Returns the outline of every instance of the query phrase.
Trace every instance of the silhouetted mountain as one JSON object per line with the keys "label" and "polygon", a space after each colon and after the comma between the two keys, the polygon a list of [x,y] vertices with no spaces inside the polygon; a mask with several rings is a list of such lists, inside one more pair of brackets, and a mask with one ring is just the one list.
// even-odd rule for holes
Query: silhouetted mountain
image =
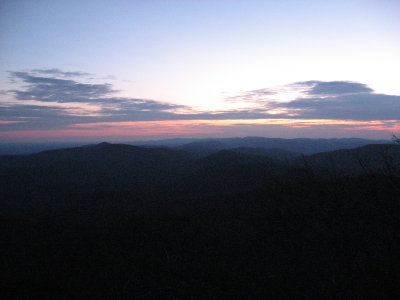
{"label": "silhouetted mountain", "polygon": [[107,191],[133,191],[137,193],[143,193],[174,181],[184,170],[188,161],[192,159],[190,154],[181,151],[159,148],[145,148],[127,145],[102,143],[100,144],[74,148],[47,151],[24,156],[0,156],[0,195],[8,199],[16,198],[21,199],[29,198],[42,199],[55,199],[67,193],[74,193],[78,194]]}
{"label": "silhouetted mountain", "polygon": [[43,151],[59,149],[66,148],[76,147],[84,145],[88,143],[76,142],[64,143],[60,142],[56,143],[39,143],[41,142],[33,143],[0,143],[0,155],[23,155],[41,152]]}
{"label": "silhouetted mountain", "polygon": [[[227,141],[212,141],[213,151],[207,155],[209,143],[202,144],[201,154],[174,149],[141,147],[108,143],[48,151],[30,155],[0,157],[0,230],[1,258],[0,289],[3,299],[315,299],[399,299],[400,266],[397,262],[400,249],[400,201],[399,145],[368,145],[353,149],[345,149],[298,157],[297,153],[279,149],[239,147],[214,151]],[[288,146],[304,142],[303,150],[316,144],[309,141],[280,142]],[[253,141],[249,138],[234,140],[229,146]],[[337,147],[337,143],[329,146],[324,139],[322,147]]]}
{"label": "silhouetted mountain", "polygon": [[183,194],[201,197],[226,194],[231,194],[243,191],[247,191],[265,185],[269,179],[285,168],[280,163],[265,156],[243,154],[235,151],[226,150],[222,150],[208,156],[195,160],[187,169],[186,175],[178,182],[180,192],[185,191]]}
{"label": "silhouetted mountain", "polygon": [[[131,141],[119,142],[123,144],[145,147],[167,147],[172,148],[183,147],[187,147],[187,150],[205,155],[221,150],[243,147],[248,147],[255,148],[259,147],[264,148],[276,148],[306,154],[311,154],[324,151],[331,151],[341,149],[358,147],[369,144],[379,144],[390,142],[386,140],[369,140],[352,138],[344,139],[283,139],[255,137],[247,137],[243,138],[221,138],[207,139],[185,138],[170,139],[143,141]],[[85,145],[85,143],[79,142],[60,143],[0,143],[0,155],[20,155],[36,153],[43,151],[66,148],[77,147]]]}
{"label": "silhouetted mountain", "polygon": [[221,150],[197,161],[201,163],[201,164],[205,164],[210,166],[231,165],[259,165],[272,164],[273,160],[268,158],[267,156],[256,155],[233,150]]}
{"label": "silhouetted mountain", "polygon": [[33,168],[39,166],[47,166],[58,167],[59,164],[66,164],[61,168],[57,170],[62,172],[72,164],[83,164],[82,168],[99,167],[111,171],[116,171],[120,172],[129,169],[141,172],[144,165],[147,168],[160,168],[161,171],[164,167],[174,167],[181,162],[191,158],[190,154],[180,151],[176,151],[165,148],[146,148],[121,144],[101,143],[96,145],[89,145],[80,147],[46,151],[34,154],[22,156],[0,156],[0,167],[5,168],[9,167],[16,168],[20,167],[29,168]]}
{"label": "silhouetted mountain", "polygon": [[[324,152],[299,159],[300,154],[278,149],[253,148],[245,147],[219,151],[199,159],[194,155],[184,151],[165,148],[146,148],[120,144],[101,143],[94,145],[49,151],[23,156],[0,156],[0,173],[2,180],[3,191],[10,191],[9,186],[15,187],[14,192],[28,190],[53,193],[66,192],[92,192],[96,191],[131,190],[143,191],[164,185],[181,184],[179,180],[190,186],[195,186],[201,181],[205,187],[210,182],[237,182],[237,184],[226,184],[235,187],[242,186],[255,187],[249,182],[258,182],[265,179],[264,173],[275,176],[294,163],[297,157],[297,165],[301,164],[306,160],[313,169],[345,170],[347,174],[361,174],[368,171],[384,173],[388,163],[395,167],[399,165],[399,145],[370,145],[354,149],[344,149],[331,152]],[[209,150],[208,146],[214,149],[221,147],[225,144],[220,141],[213,141],[209,143],[200,143],[198,151],[204,154]],[[189,148],[196,145],[190,143]],[[189,177],[192,183],[187,183]],[[15,188],[22,184],[22,188]],[[286,163],[284,168],[281,162]]]}
{"label": "silhouetted mountain", "polygon": [[[111,192],[120,191],[138,194],[145,198],[163,198],[173,197],[178,198],[189,195],[193,198],[223,194],[230,194],[240,191],[249,190],[263,185],[278,170],[284,169],[279,163],[266,156],[244,154],[237,152],[224,150],[199,159],[195,155],[179,150],[173,150],[165,148],[148,148],[119,144],[101,143],[99,144],[73,148],[47,151],[23,156],[0,156],[0,195],[8,199],[26,199],[27,194],[31,206],[35,207],[35,200],[48,201],[51,207],[60,207],[57,199],[67,194],[83,195],[88,193]],[[18,204],[19,200],[7,203]],[[17,207],[24,206],[23,200]]]}
{"label": "silhouetted mountain", "polygon": [[238,148],[234,148],[230,150],[236,152],[237,152],[249,155],[262,156],[268,157],[272,159],[282,161],[289,162],[303,155],[301,153],[293,152],[285,150],[273,148],[262,148],[240,147]]}
{"label": "silhouetted mountain", "polygon": [[162,146],[167,147],[175,147],[189,143],[199,140],[200,139],[194,138],[175,138],[173,139],[166,139],[156,140],[142,141],[126,142],[126,144],[147,147],[158,147]]}
{"label": "silhouetted mountain", "polygon": [[[222,150],[203,157],[186,151],[163,148],[147,148],[121,144],[100,143],[93,145],[64,149],[46,151],[30,155],[16,156],[0,156],[0,196],[7,200],[3,204],[4,211],[11,210],[17,211],[27,203],[34,208],[46,205],[58,210],[70,207],[67,200],[58,200],[70,194],[81,195],[92,193],[109,193],[122,192],[149,200],[142,200],[166,206],[164,199],[200,198],[238,193],[269,185],[277,178],[288,176],[304,176],[302,172],[298,173],[297,169],[306,167],[321,175],[337,174],[344,175],[352,175],[372,173],[381,174],[388,174],[399,168],[399,145],[370,145],[359,148],[326,152],[299,158],[299,154],[279,149],[251,148],[245,147]],[[212,141],[214,149],[222,144],[220,141]]]}
{"label": "silhouetted mountain", "polygon": [[344,149],[331,152],[324,152],[305,157],[311,168],[330,170],[332,172],[345,172],[345,174],[390,174],[396,171],[400,171],[400,145],[388,144],[373,144],[353,149]]}

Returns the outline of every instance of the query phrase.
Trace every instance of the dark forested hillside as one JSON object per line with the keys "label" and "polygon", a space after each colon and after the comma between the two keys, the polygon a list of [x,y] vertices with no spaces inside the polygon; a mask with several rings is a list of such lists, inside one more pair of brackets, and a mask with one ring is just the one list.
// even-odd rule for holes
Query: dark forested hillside
{"label": "dark forested hillside", "polygon": [[89,146],[48,151],[24,156],[0,156],[0,191],[1,271],[0,290],[4,299],[315,299],[398,299],[400,295],[400,265],[397,260],[400,249],[400,145],[370,145],[351,149],[301,156],[299,147],[279,149],[233,143],[229,150],[216,144],[212,151],[192,151],[193,144],[187,149],[147,148],[134,146],[103,143]]}
{"label": "dark forested hillside", "polygon": [[378,144],[373,144],[353,149],[344,149],[331,152],[324,152],[312,155],[307,158],[308,162],[317,168],[324,168],[330,170],[338,170],[353,174],[372,174],[377,173],[389,175],[398,172],[400,169],[400,145]]}

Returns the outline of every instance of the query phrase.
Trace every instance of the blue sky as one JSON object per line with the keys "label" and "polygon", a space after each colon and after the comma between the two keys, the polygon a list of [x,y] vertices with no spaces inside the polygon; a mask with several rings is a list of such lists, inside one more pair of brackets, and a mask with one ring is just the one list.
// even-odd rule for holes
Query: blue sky
{"label": "blue sky", "polygon": [[[333,137],[354,136],[374,138],[390,138],[390,133],[398,130],[400,86],[398,76],[400,65],[400,1],[375,1],[189,1],[86,1],[2,0],[0,6],[0,140],[81,139],[128,138],[135,139],[186,136],[220,136],[255,135],[293,137]],[[312,90],[328,88],[329,93],[315,94]]]}

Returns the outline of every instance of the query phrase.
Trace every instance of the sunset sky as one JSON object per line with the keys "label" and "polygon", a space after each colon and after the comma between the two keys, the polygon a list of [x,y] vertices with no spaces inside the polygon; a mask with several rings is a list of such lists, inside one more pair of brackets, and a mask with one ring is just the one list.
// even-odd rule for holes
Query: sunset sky
{"label": "sunset sky", "polygon": [[107,1],[95,0],[1,0],[0,5],[0,142],[86,141],[126,141],[184,137],[214,137],[257,136],[291,138],[300,137],[325,138],[338,137],[356,137],[376,139],[390,139],[392,133],[400,133],[400,0],[351,0],[321,1],[186,0]]}

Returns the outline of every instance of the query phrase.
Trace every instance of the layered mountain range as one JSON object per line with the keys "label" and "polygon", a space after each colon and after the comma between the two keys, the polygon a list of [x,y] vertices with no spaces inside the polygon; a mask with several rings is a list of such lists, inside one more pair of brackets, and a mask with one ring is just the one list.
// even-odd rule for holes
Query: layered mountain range
{"label": "layered mountain range", "polygon": [[194,142],[164,147],[157,145],[138,146],[104,143],[46,151],[25,155],[0,155],[0,238],[2,255],[0,289],[5,299],[319,299],[397,299],[400,294],[398,254],[400,250],[400,144],[366,144],[359,140],[275,140],[252,138]]}

